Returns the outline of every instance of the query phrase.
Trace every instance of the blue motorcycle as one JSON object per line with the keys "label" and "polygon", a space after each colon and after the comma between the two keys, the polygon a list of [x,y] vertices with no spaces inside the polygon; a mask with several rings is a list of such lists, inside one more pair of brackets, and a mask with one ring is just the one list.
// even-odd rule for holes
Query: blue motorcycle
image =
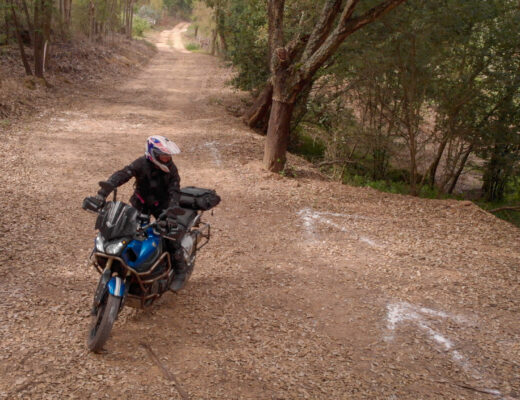
{"label": "blue motorcycle", "polygon": [[201,221],[202,213],[218,204],[220,199],[213,190],[190,187],[181,190],[180,206],[173,209],[177,223],[172,227],[162,218],[152,221],[151,216],[141,213],[133,207],[117,200],[116,190],[113,201],[109,201],[101,209],[87,197],[83,203],[83,209],[98,213],[95,228],[99,231],[95,239],[94,248],[89,259],[91,263],[101,275],[95,294],[91,313],[92,319],[87,342],[89,350],[96,352],[101,351],[109,336],[115,321],[125,305],[142,309],[149,307],[167,291],[174,277],[174,262],[168,249],[172,248],[168,241],[179,241],[188,268],[187,281],[192,273],[197,252],[210,241],[210,225]]}

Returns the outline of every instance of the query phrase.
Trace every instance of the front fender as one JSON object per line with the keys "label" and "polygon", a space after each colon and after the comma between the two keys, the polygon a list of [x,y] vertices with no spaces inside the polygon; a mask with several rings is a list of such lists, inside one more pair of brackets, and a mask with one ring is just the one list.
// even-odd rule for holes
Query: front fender
{"label": "front fender", "polygon": [[107,285],[111,278],[111,272],[110,268],[106,268],[101,275],[94,297],[92,313],[95,314],[104,297],[107,290]]}
{"label": "front fender", "polygon": [[107,286],[110,294],[116,297],[123,297],[125,292],[125,284],[121,278],[119,277],[112,277],[109,282]]}

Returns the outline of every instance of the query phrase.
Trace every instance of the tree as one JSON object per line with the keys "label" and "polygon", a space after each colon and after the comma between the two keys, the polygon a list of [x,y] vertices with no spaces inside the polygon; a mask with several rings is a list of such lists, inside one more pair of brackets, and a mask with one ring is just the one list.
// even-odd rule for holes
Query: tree
{"label": "tree", "polygon": [[326,0],[317,24],[309,36],[299,33],[291,40],[287,42],[284,37],[284,0],[268,0],[269,38],[271,83],[273,88],[272,103],[269,119],[267,136],[264,152],[264,167],[270,171],[277,172],[284,168],[289,137],[291,119],[297,97],[311,80],[316,73],[335,52],[345,39],[353,33],[382,16],[406,0],[385,0],[358,15],[353,15],[358,6],[359,0],[349,0],[344,3],[338,0]]}
{"label": "tree", "polygon": [[52,20],[52,6],[53,8],[52,0],[34,0],[34,20],[33,24],[34,28],[34,38],[33,42],[34,56],[34,65],[35,75],[40,78],[44,78],[44,66],[46,55],[46,42],[48,42],[50,38],[50,32]]}
{"label": "tree", "polygon": [[32,71],[26,56],[24,48],[24,44],[21,36],[20,27],[17,16],[14,4],[14,0],[10,0],[10,5],[12,18],[15,28],[15,32],[20,51],[21,56],[24,67],[27,75],[32,77]]}

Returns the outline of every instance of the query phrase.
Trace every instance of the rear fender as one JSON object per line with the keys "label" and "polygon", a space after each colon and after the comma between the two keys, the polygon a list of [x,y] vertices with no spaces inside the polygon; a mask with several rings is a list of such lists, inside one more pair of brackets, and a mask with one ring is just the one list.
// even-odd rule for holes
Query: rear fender
{"label": "rear fender", "polygon": [[112,277],[108,283],[108,290],[110,294],[116,297],[123,297],[125,293],[125,284],[121,278],[116,276],[117,277]]}

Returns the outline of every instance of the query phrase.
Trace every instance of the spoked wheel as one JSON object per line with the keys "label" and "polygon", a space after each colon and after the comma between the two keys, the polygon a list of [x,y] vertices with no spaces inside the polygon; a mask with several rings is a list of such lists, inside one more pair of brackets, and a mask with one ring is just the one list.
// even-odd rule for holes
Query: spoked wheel
{"label": "spoked wheel", "polygon": [[107,294],[103,300],[102,304],[98,308],[97,314],[93,316],[88,338],[87,343],[89,350],[93,352],[100,352],[108,339],[113,325],[117,317],[122,298]]}

